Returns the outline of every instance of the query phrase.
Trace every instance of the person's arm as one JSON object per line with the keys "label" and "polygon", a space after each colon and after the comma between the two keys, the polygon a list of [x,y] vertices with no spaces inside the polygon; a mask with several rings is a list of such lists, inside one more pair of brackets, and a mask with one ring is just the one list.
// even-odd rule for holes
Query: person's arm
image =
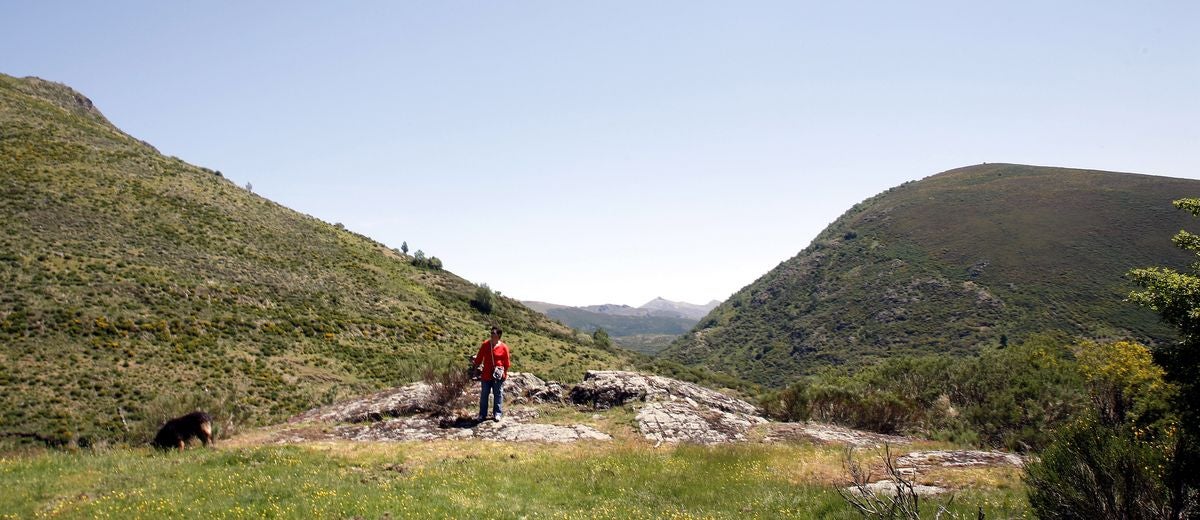
{"label": "person's arm", "polygon": [[480,347],[473,361],[473,365],[476,366],[482,365],[484,363],[485,355],[485,347],[488,342],[484,342]]}
{"label": "person's arm", "polygon": [[497,365],[504,367],[506,374],[510,367],[510,359],[509,350],[505,344],[505,348],[502,351],[501,355],[498,356],[496,361]]}

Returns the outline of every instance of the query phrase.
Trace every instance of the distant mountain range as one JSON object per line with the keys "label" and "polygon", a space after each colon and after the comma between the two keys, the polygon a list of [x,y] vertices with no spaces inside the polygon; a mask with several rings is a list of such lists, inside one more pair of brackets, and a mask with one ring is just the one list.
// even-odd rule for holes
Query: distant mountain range
{"label": "distant mountain range", "polygon": [[626,305],[606,304],[575,307],[535,301],[523,301],[526,306],[575,329],[590,333],[598,329],[604,329],[617,344],[643,353],[654,354],[680,335],[687,332],[712,309],[721,303],[715,300],[703,305],[671,301],[659,297],[637,308]]}
{"label": "distant mountain range", "polygon": [[1173,246],[1171,238],[1180,228],[1198,228],[1197,220],[1170,205],[1173,199],[1200,195],[1200,181],[1124,173],[1004,164],[987,164],[953,170],[899,186],[853,206],[799,253],[733,295],[659,356],[709,368],[766,385],[779,386],[831,365],[859,366],[904,354],[964,355],[1047,330],[1094,338],[1131,338],[1151,343],[1175,340],[1174,331],[1160,323],[1157,314],[1122,301],[1133,288],[1124,275],[1132,268],[1161,265],[1182,268],[1197,259]]}

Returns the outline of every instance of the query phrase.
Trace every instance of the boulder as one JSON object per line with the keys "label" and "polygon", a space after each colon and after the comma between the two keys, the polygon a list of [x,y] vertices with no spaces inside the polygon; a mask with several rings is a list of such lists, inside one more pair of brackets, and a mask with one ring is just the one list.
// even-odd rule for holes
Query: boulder
{"label": "boulder", "polygon": [[[564,396],[564,388],[556,381],[545,381],[530,373],[511,372],[503,387],[506,403],[518,404],[527,403],[562,403]],[[477,385],[473,385],[469,392],[476,396],[479,390]]]}

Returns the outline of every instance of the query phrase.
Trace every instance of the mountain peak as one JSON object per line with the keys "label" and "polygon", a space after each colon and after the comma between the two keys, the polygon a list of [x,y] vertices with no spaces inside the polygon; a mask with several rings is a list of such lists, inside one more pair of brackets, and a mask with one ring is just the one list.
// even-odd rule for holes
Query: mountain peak
{"label": "mountain peak", "polygon": [[711,310],[721,303],[715,300],[706,305],[699,305],[683,302],[676,302],[660,297],[658,297],[639,307],[641,309],[672,313],[682,316],[698,320],[702,318]]}
{"label": "mountain peak", "polygon": [[73,114],[85,117],[109,126],[113,126],[98,109],[90,99],[72,88],[64,84],[46,80],[35,76],[19,78],[3,75],[0,78],[5,80],[18,90],[26,94],[50,103]]}

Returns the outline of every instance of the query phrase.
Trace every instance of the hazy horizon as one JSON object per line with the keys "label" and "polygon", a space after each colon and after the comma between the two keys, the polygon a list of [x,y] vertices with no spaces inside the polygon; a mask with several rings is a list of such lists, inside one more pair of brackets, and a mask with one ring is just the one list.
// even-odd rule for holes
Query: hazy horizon
{"label": "hazy horizon", "polygon": [[818,232],[857,202],[897,185],[965,165],[1004,162],[1200,178],[1200,37],[1194,29],[1200,6],[1194,3],[1018,2],[984,5],[953,3],[640,2],[576,3],[518,2],[499,4],[366,2],[349,7],[311,3],[110,3],[21,3],[0,5],[0,72],[66,83],[90,98],[115,125],[169,155],[212,169],[274,201],[399,248],[402,243],[443,260],[448,270],[514,298],[577,306],[608,304],[642,305],[656,297],[697,304],[726,298],[807,246]]}

